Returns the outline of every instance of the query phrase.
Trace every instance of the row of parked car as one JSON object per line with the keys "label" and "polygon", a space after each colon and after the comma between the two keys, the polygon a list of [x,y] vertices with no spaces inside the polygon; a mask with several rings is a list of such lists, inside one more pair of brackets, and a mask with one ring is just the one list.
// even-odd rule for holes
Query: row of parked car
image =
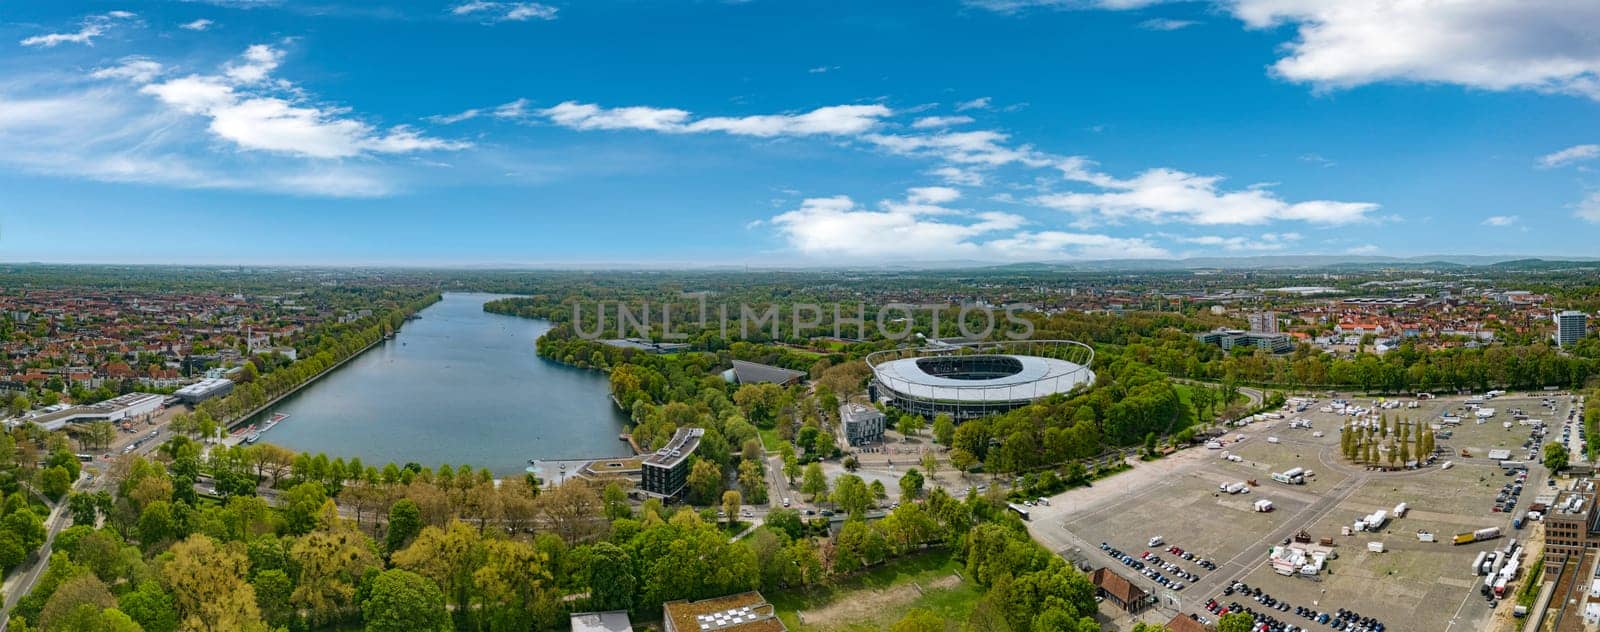
{"label": "row of parked car", "polygon": [[[1164,560],[1159,554],[1147,550],[1136,557],[1125,553],[1103,541],[1100,545],[1101,550],[1160,585],[1174,591],[1182,591],[1186,586],[1185,582],[1192,583],[1200,579],[1200,574],[1187,570],[1173,561]],[[1200,557],[1177,546],[1170,546],[1163,550],[1178,559],[1186,561],[1207,570],[1216,570],[1217,566],[1214,562]],[[1159,539],[1151,539],[1155,543],[1160,544]]]}
{"label": "row of parked car", "polygon": [[1143,558],[1150,555],[1147,550],[1139,559],[1127,554],[1103,542],[1100,546],[1102,550],[1128,567],[1139,572],[1158,584],[1174,591],[1180,591],[1187,587],[1184,583],[1166,575],[1162,571],[1168,568],[1161,563]]}
{"label": "row of parked car", "polygon": [[[1240,580],[1222,590],[1224,598],[1235,595],[1250,599],[1269,610],[1284,613],[1291,612],[1305,620],[1327,626],[1334,630],[1345,632],[1385,632],[1385,625],[1376,619],[1341,608],[1332,612],[1321,612],[1304,606],[1293,606],[1285,601],[1281,601],[1264,592],[1258,587],[1253,587]],[[1250,615],[1256,621],[1252,629],[1258,632],[1301,632],[1309,629],[1279,620],[1270,614],[1256,611],[1253,607],[1242,606],[1237,600],[1224,605],[1217,599],[1210,599],[1205,604],[1206,610],[1217,616],[1240,612]]]}
{"label": "row of parked car", "polygon": [[[1504,485],[1497,495],[1492,511],[1496,513],[1510,513],[1516,508],[1527,477],[1527,471],[1517,471],[1515,481]],[[1512,470],[1508,470],[1509,475]]]}

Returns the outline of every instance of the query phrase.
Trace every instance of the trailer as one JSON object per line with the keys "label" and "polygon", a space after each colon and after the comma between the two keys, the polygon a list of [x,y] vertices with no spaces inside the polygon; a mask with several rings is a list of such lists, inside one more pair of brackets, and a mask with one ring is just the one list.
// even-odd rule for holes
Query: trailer
{"label": "trailer", "polygon": [[1483,568],[1484,563],[1487,559],[1488,553],[1487,551],[1481,551],[1477,556],[1472,564],[1471,568],[1474,575],[1482,575],[1481,569]]}
{"label": "trailer", "polygon": [[1455,535],[1453,539],[1453,544],[1457,545],[1461,545],[1498,538],[1502,535],[1499,527],[1490,527],[1471,532],[1463,533]]}

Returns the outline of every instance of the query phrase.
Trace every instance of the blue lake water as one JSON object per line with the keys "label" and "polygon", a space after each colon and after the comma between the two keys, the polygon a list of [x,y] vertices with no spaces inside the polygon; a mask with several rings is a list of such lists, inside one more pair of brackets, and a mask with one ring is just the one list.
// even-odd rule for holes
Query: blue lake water
{"label": "blue lake water", "polygon": [[451,292],[400,329],[394,340],[384,342],[276,405],[252,423],[262,423],[271,412],[285,412],[291,416],[264,434],[262,440],[299,451],[360,458],[368,464],[417,462],[434,468],[443,463],[488,467],[499,475],[521,474],[529,459],[567,459],[629,455],[628,445],[617,438],[627,419],[610,401],[608,381],[603,373],[569,367],[537,357],[534,341],[551,326],[547,322],[487,313],[481,306],[498,295]]}

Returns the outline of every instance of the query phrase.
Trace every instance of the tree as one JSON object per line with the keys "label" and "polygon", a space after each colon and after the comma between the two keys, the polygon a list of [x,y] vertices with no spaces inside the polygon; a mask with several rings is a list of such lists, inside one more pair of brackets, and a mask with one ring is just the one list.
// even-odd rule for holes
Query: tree
{"label": "tree", "polygon": [[438,586],[426,578],[406,570],[395,569],[381,572],[372,582],[370,597],[361,605],[366,630],[372,632],[451,632],[454,628],[443,595]]}
{"label": "tree", "polygon": [[154,581],[143,581],[135,589],[124,594],[118,600],[118,608],[129,616],[147,632],[173,632],[177,629],[178,617],[172,597]]}
{"label": "tree", "polygon": [[900,482],[901,498],[902,502],[909,502],[914,499],[920,497],[923,487],[925,481],[923,476],[916,468],[911,468],[901,477]]}
{"label": "tree", "polygon": [[388,515],[388,529],[385,540],[387,549],[391,554],[406,547],[422,528],[422,523],[419,506],[410,498],[402,498],[391,505]]}
{"label": "tree", "polygon": [[256,592],[258,606],[266,622],[271,625],[280,626],[287,624],[295,613],[291,600],[294,587],[293,581],[283,569],[273,569],[258,570],[251,582]]}
{"label": "tree", "polygon": [[768,495],[764,471],[760,460],[742,460],[739,466],[739,481],[741,489],[747,494],[750,502],[757,505],[767,504]]}
{"label": "tree", "polygon": [[1254,620],[1251,615],[1244,613],[1230,613],[1219,618],[1217,625],[1217,632],[1250,632]]}
{"label": "tree", "polygon": [[783,473],[789,483],[792,485],[801,474],[801,470],[794,449],[790,443],[784,442],[780,447],[780,453],[783,463]]}
{"label": "tree", "polygon": [[922,468],[930,478],[935,477],[939,466],[937,456],[932,452],[927,452],[922,455],[921,462]]}
{"label": "tree", "polygon": [[308,612],[311,623],[319,626],[341,621],[358,611],[361,605],[356,599],[356,589],[368,569],[381,569],[381,565],[370,539],[347,523],[340,522],[333,501],[329,500],[323,514],[332,516],[321,519],[322,527],[297,539],[289,552],[291,561],[299,570],[295,589],[291,595],[291,604]]}
{"label": "tree", "polygon": [[921,608],[912,610],[889,628],[889,632],[943,632],[946,628],[944,619],[931,611]]}
{"label": "tree", "polygon": [[305,482],[292,487],[283,497],[283,513],[287,530],[290,534],[301,535],[309,532],[316,527],[317,517],[328,497],[322,484],[315,482]]}
{"label": "tree", "polygon": [[948,447],[952,445],[954,439],[956,427],[953,420],[949,414],[945,413],[941,413],[935,416],[932,427],[935,440],[941,445]]}
{"label": "tree", "polygon": [[43,470],[39,475],[41,488],[45,495],[54,500],[59,500],[71,489],[72,481],[71,475],[63,466],[55,466]]}
{"label": "tree", "polygon": [[605,514],[608,520],[614,520],[632,517],[632,509],[628,502],[627,495],[618,483],[612,482],[607,484],[602,493],[603,501],[605,505]]}
{"label": "tree", "polygon": [[249,563],[237,542],[233,547],[219,548],[208,536],[194,535],[170,548],[172,558],[161,569],[162,582],[172,591],[182,629],[187,630],[265,632],[266,626],[262,623],[253,588],[244,578]]}
{"label": "tree", "polygon": [[80,606],[85,605],[93,606],[92,612],[96,615],[104,609],[115,607],[116,601],[103,582],[92,574],[86,574],[69,579],[56,588],[47,601],[39,617],[39,626],[41,630],[63,630],[70,629],[62,623]]}
{"label": "tree", "polygon": [[1569,453],[1564,445],[1553,443],[1545,446],[1545,452],[1543,456],[1543,464],[1552,472],[1558,472],[1565,469],[1569,463]]}
{"label": "tree", "polygon": [[722,484],[720,467],[708,459],[697,459],[691,468],[687,478],[687,483],[691,492],[698,504],[709,504],[715,501]]}
{"label": "tree", "polygon": [[729,525],[731,525],[736,521],[741,504],[741,497],[739,492],[735,490],[728,490],[722,494],[722,507]]}
{"label": "tree", "polygon": [[589,608],[595,611],[629,610],[633,608],[638,582],[634,574],[632,561],[628,552],[622,548],[609,542],[595,544],[591,552],[589,574],[590,599]]}
{"label": "tree", "polygon": [[811,496],[812,502],[816,502],[820,496],[827,494],[829,488],[827,479],[819,463],[811,463],[806,466],[801,491]]}
{"label": "tree", "polygon": [[831,496],[833,503],[853,518],[861,518],[872,504],[872,495],[866,483],[858,476],[851,474],[847,474],[840,477]]}
{"label": "tree", "polygon": [[763,523],[765,527],[782,533],[792,540],[801,538],[804,533],[804,526],[798,511],[791,509],[774,509],[768,513]]}

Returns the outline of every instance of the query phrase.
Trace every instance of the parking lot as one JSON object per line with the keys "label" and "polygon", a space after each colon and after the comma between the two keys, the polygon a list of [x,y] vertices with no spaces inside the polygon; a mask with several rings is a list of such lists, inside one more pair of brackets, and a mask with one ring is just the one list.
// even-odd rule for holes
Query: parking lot
{"label": "parking lot", "polygon": [[[1061,554],[1093,566],[1109,566],[1160,599],[1160,606],[1140,619],[1160,623],[1178,613],[1195,613],[1214,619],[1204,604],[1240,579],[1289,605],[1287,612],[1272,607],[1279,621],[1312,630],[1336,628],[1296,614],[1296,607],[1337,614],[1340,607],[1377,618],[1390,630],[1479,630],[1487,620],[1491,607],[1475,590],[1479,580],[1469,567],[1477,553],[1504,545],[1503,540],[1453,546],[1452,535],[1493,526],[1516,538],[1511,518],[1547,490],[1543,468],[1526,459],[1532,426],[1512,422],[1512,408],[1549,424],[1554,441],[1571,404],[1562,396],[1554,410],[1540,404],[1545,395],[1519,393],[1492,399],[1497,414],[1480,424],[1469,412],[1460,425],[1442,427],[1436,434],[1436,462],[1417,469],[1385,472],[1346,462],[1340,453],[1339,429],[1348,417],[1322,412],[1326,394],[1307,410],[1230,429],[1219,449],[1192,448],[1155,462],[1137,463],[1133,471],[1053,498],[1050,506],[1034,508],[1030,526],[1036,538]],[[1316,578],[1278,575],[1266,562],[1271,548],[1303,530],[1314,539],[1332,538],[1336,556]],[[1206,571],[1179,560],[1179,568],[1199,580],[1161,570],[1167,586],[1134,566],[1111,558],[1101,542],[1137,560],[1147,551],[1173,563],[1171,545],[1216,562],[1218,570]],[[1500,463],[1486,458],[1490,449],[1511,450],[1513,460],[1527,462],[1530,471],[1517,504],[1508,512],[1494,512],[1497,494],[1516,477],[1506,477]],[[1390,418],[1433,424],[1447,412],[1462,414],[1466,396],[1417,401],[1382,411]],[[1410,511],[1374,532],[1344,533],[1358,518],[1407,502]],[[1312,471],[1301,485],[1273,481],[1271,474],[1297,468]],[[1130,628],[1133,619],[1102,608],[1113,628]],[[1243,482],[1247,492],[1230,494],[1221,486]],[[1256,511],[1256,501],[1271,500],[1271,512]],[[1294,419],[1310,421],[1310,428],[1289,428]],[[1418,531],[1434,534],[1434,542],[1419,541]],[[1267,613],[1254,599],[1242,605]],[[1148,546],[1155,535],[1164,538],[1161,546]],[[1384,552],[1369,551],[1370,543],[1381,543]]]}

